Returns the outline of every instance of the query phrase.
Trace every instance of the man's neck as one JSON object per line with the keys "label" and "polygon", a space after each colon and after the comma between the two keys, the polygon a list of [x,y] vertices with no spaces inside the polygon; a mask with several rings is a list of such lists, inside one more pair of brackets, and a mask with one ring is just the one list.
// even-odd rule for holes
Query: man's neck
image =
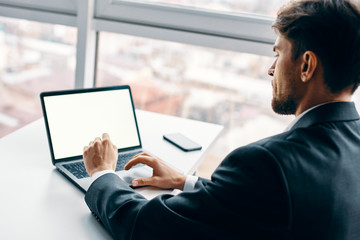
{"label": "man's neck", "polygon": [[351,101],[352,97],[352,94],[348,91],[343,91],[342,93],[336,94],[329,93],[325,96],[318,95],[314,95],[313,94],[311,98],[304,98],[299,104],[296,111],[295,116],[299,116],[302,113],[308,109],[309,109],[318,105],[330,102],[347,102]]}

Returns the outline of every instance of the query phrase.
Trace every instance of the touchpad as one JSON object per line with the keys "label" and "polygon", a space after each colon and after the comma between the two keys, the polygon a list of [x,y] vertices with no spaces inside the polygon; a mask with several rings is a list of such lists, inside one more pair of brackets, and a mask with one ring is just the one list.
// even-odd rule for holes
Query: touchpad
{"label": "touchpad", "polygon": [[120,177],[120,178],[126,182],[130,185],[131,185],[132,180],[136,179],[137,178],[145,178],[152,177],[153,173],[153,169],[150,167],[146,165],[142,164],[138,164],[130,169],[131,170],[124,170],[117,172],[116,172]]}

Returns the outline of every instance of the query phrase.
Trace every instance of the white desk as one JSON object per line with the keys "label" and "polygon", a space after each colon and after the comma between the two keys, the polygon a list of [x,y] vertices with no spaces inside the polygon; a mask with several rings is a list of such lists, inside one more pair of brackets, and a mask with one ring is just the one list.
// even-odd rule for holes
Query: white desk
{"label": "white desk", "polygon": [[[112,239],[91,214],[84,201],[84,194],[73,185],[55,169],[51,162],[48,144],[43,119],[40,119],[5,137],[0,140],[0,215],[0,239]],[[137,116],[143,147],[188,175],[195,171],[211,145],[222,130],[222,126],[137,110]],[[188,153],[184,152],[162,139],[162,133],[180,132],[202,145],[202,150]],[[137,190],[147,198],[151,198],[166,191],[150,188],[141,188]]]}

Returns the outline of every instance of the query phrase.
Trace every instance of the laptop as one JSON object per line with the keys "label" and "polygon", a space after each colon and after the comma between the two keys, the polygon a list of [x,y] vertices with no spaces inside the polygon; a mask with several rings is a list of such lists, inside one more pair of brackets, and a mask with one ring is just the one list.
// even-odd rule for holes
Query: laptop
{"label": "laptop", "polygon": [[86,146],[97,137],[101,137],[102,133],[108,133],[112,141],[118,148],[118,154],[119,154],[116,172],[120,177],[130,185],[132,180],[139,177],[148,177],[152,176],[152,168],[145,165],[140,164],[127,171],[123,170],[124,165],[135,155],[145,151],[142,146],[136,116],[131,91],[129,85],[119,86],[84,89],[69,90],[46,92],[40,94],[41,102],[52,162],[56,169],[78,187],[81,191],[86,192],[91,183],[91,179],[85,169],[82,157],[84,145]]}

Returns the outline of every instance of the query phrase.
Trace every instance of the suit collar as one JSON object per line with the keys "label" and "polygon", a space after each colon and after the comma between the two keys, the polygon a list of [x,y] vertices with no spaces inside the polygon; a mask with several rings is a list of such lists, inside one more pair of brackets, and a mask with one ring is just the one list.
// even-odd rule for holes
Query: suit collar
{"label": "suit collar", "polygon": [[327,122],[356,120],[359,120],[359,116],[356,110],[354,102],[332,102],[325,104],[321,105],[311,110],[302,116],[294,125],[290,130],[293,130],[297,128],[301,128],[308,127],[315,124]]}

